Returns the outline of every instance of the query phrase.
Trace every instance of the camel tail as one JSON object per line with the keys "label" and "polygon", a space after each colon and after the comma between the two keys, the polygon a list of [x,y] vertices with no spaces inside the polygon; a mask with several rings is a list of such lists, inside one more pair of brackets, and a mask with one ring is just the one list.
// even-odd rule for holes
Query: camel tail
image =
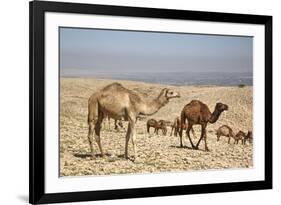
{"label": "camel tail", "polygon": [[89,124],[94,121],[96,120],[98,111],[98,101],[96,97],[94,96],[93,96],[89,99],[88,104],[88,120],[87,118],[88,124]]}
{"label": "camel tail", "polygon": [[180,136],[182,136],[183,128],[186,121],[186,119],[185,112],[181,112],[181,117],[180,124],[181,122],[180,127]]}
{"label": "camel tail", "polygon": [[[181,121],[180,119],[181,123],[180,128],[180,133],[182,133],[184,125],[185,123],[187,127],[188,125],[188,123],[187,118],[184,111],[183,113],[182,111],[181,116]],[[191,127],[191,131],[194,137],[196,138],[195,132],[193,128],[194,127]]]}

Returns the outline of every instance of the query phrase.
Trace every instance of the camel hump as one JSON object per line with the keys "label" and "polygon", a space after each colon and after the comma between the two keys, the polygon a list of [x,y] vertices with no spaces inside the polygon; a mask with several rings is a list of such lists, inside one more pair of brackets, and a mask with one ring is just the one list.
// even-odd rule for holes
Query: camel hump
{"label": "camel hump", "polygon": [[206,104],[205,104],[199,100],[193,100],[188,104],[194,106],[199,106],[197,105],[202,106],[206,106]]}
{"label": "camel hump", "polygon": [[115,82],[113,83],[112,83],[104,87],[103,90],[107,90],[118,89],[124,89],[123,85],[119,83]]}
{"label": "camel hump", "polygon": [[201,101],[197,100],[191,100],[190,104],[196,104],[194,103],[198,104],[196,103],[201,103]]}
{"label": "camel hump", "polygon": [[193,100],[191,101],[187,104],[185,105],[184,110],[187,111],[190,109],[195,110],[193,109],[197,109],[199,110],[203,108],[203,109],[208,106],[205,105],[205,104],[198,100]]}
{"label": "camel hump", "polygon": [[232,130],[228,125],[223,125],[218,129],[225,129]]}

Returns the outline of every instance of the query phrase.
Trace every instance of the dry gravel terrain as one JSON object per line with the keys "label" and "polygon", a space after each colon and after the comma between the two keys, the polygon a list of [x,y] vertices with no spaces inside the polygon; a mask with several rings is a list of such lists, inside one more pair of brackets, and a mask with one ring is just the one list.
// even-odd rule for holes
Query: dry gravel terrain
{"label": "dry gravel terrain", "polygon": [[[247,168],[253,166],[253,149],[252,145],[233,144],[233,138],[230,145],[224,136],[217,143],[215,132],[217,128],[224,124],[228,125],[233,129],[235,133],[241,130],[245,132],[252,129],[252,87],[248,86],[243,88],[233,87],[205,86],[167,86],[163,85],[129,81],[119,81],[123,86],[143,94],[150,98],[156,97],[162,88],[167,87],[172,88],[181,93],[181,98],[172,99],[166,106],[162,108],[154,115],[137,122],[136,129],[137,136],[138,158],[134,161],[124,159],[125,134],[125,130],[115,131],[113,125],[114,123],[112,119],[110,129],[108,126],[108,121],[105,120],[101,134],[102,145],[106,154],[104,158],[100,158],[97,144],[95,144],[96,159],[91,159],[89,155],[90,151],[87,136],[88,129],[87,122],[87,101],[91,94],[97,90],[111,83],[117,81],[111,80],[101,80],[89,78],[85,79],[79,78],[61,78],[60,89],[60,176],[102,175],[130,173],[142,173],[180,171],[213,169],[236,168]],[[218,121],[213,124],[208,124],[207,129],[207,138],[210,152],[204,152],[204,142],[200,143],[200,150],[193,150],[189,148],[190,145],[187,138],[184,138],[185,148],[179,148],[179,137],[170,136],[170,128],[168,128],[168,133],[165,137],[160,130],[159,135],[146,133],[146,122],[148,118],[162,119],[173,121],[175,117],[179,116],[183,107],[193,99],[197,99],[207,104],[212,112],[215,106],[216,102],[223,102],[229,106],[229,110],[222,113]],[[194,126],[197,139],[193,138],[194,141],[199,139],[200,131],[200,126]],[[132,143],[129,143],[129,154],[133,155]],[[124,122],[125,127],[128,125]]]}

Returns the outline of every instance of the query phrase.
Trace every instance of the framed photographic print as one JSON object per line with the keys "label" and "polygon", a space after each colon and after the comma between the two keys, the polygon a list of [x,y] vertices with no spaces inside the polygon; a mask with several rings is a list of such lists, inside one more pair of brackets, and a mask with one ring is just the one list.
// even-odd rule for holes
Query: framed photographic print
{"label": "framed photographic print", "polygon": [[45,203],[99,200],[189,194],[266,189],[272,188],[272,17],[268,16],[131,7],[33,1],[30,5],[30,203]]}

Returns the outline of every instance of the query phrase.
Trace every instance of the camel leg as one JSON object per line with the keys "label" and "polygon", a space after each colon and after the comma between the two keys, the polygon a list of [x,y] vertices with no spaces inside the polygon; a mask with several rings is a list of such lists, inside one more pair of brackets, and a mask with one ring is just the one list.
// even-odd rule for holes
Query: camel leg
{"label": "camel leg", "polygon": [[220,134],[217,134],[217,141],[221,140],[220,139]]}
{"label": "camel leg", "polygon": [[195,134],[195,132],[193,128],[194,127],[191,128],[192,134],[194,137],[195,138],[197,138]]}
{"label": "camel leg", "polygon": [[[201,136],[195,147],[195,149],[198,149],[199,146],[201,141],[205,136],[206,133],[204,132],[206,132],[205,127],[206,129],[206,125],[201,125]],[[206,143],[205,144],[205,149],[206,147]],[[206,140],[204,141],[206,142]]]}
{"label": "camel leg", "polygon": [[134,158],[136,159],[137,158],[137,154],[136,139],[135,124],[133,121],[131,124],[131,136],[134,153]]}
{"label": "camel leg", "polygon": [[[180,137],[180,147],[183,147],[182,136],[183,128],[181,128],[179,133]],[[175,132],[176,132],[176,131],[175,130]]]}
{"label": "camel leg", "polygon": [[132,142],[134,151],[134,155],[136,159],[136,153],[137,149],[136,151],[135,135],[135,121],[133,116],[129,116],[129,122],[126,136],[125,149],[125,158],[128,159],[128,143],[131,137],[132,137]]}
{"label": "camel leg", "polygon": [[95,128],[94,124],[96,124],[92,121],[90,122],[89,123],[89,128],[88,135],[88,139],[90,147],[90,149],[92,157],[94,157],[94,153],[93,142],[93,138],[94,126]]}
{"label": "camel leg", "polygon": [[155,126],[154,135],[156,133],[158,136],[158,130]]}
{"label": "camel leg", "polygon": [[114,124],[115,128],[113,129],[117,130],[118,128],[117,124],[117,120],[114,120]]}
{"label": "camel leg", "polygon": [[205,147],[205,151],[209,151],[209,149],[207,145],[207,140],[206,127],[204,127],[204,137]]}
{"label": "camel leg", "polygon": [[123,128],[123,124],[121,120],[120,121],[119,120],[117,124],[119,125],[119,127]]}
{"label": "camel leg", "polygon": [[229,135],[228,138],[228,144],[230,144],[231,137]]}
{"label": "camel leg", "polygon": [[110,118],[108,116],[108,130],[110,130]]}
{"label": "camel leg", "polygon": [[190,136],[190,131],[192,128],[192,126],[189,122],[188,127],[186,131],[186,135],[187,133],[188,138],[193,149],[195,149],[196,148],[193,143]]}
{"label": "camel leg", "polygon": [[174,135],[176,138],[179,133],[180,135],[180,129],[182,128],[175,128],[174,133]]}
{"label": "camel leg", "polygon": [[150,127],[151,126],[147,125],[147,133],[149,133]]}
{"label": "camel leg", "polygon": [[170,136],[172,136],[173,130],[175,128],[172,127],[171,131]]}
{"label": "camel leg", "polygon": [[166,128],[162,130],[164,136],[166,136],[167,132],[167,128]]}
{"label": "camel leg", "polygon": [[130,138],[131,130],[131,125],[132,124],[128,123],[127,133],[126,134],[125,149],[125,158],[128,159],[128,143]]}
{"label": "camel leg", "polygon": [[95,139],[99,147],[101,154],[102,158],[104,156],[103,149],[102,149],[100,136],[101,124],[103,120],[103,114],[100,112],[98,116],[98,118],[97,122],[95,126]]}

